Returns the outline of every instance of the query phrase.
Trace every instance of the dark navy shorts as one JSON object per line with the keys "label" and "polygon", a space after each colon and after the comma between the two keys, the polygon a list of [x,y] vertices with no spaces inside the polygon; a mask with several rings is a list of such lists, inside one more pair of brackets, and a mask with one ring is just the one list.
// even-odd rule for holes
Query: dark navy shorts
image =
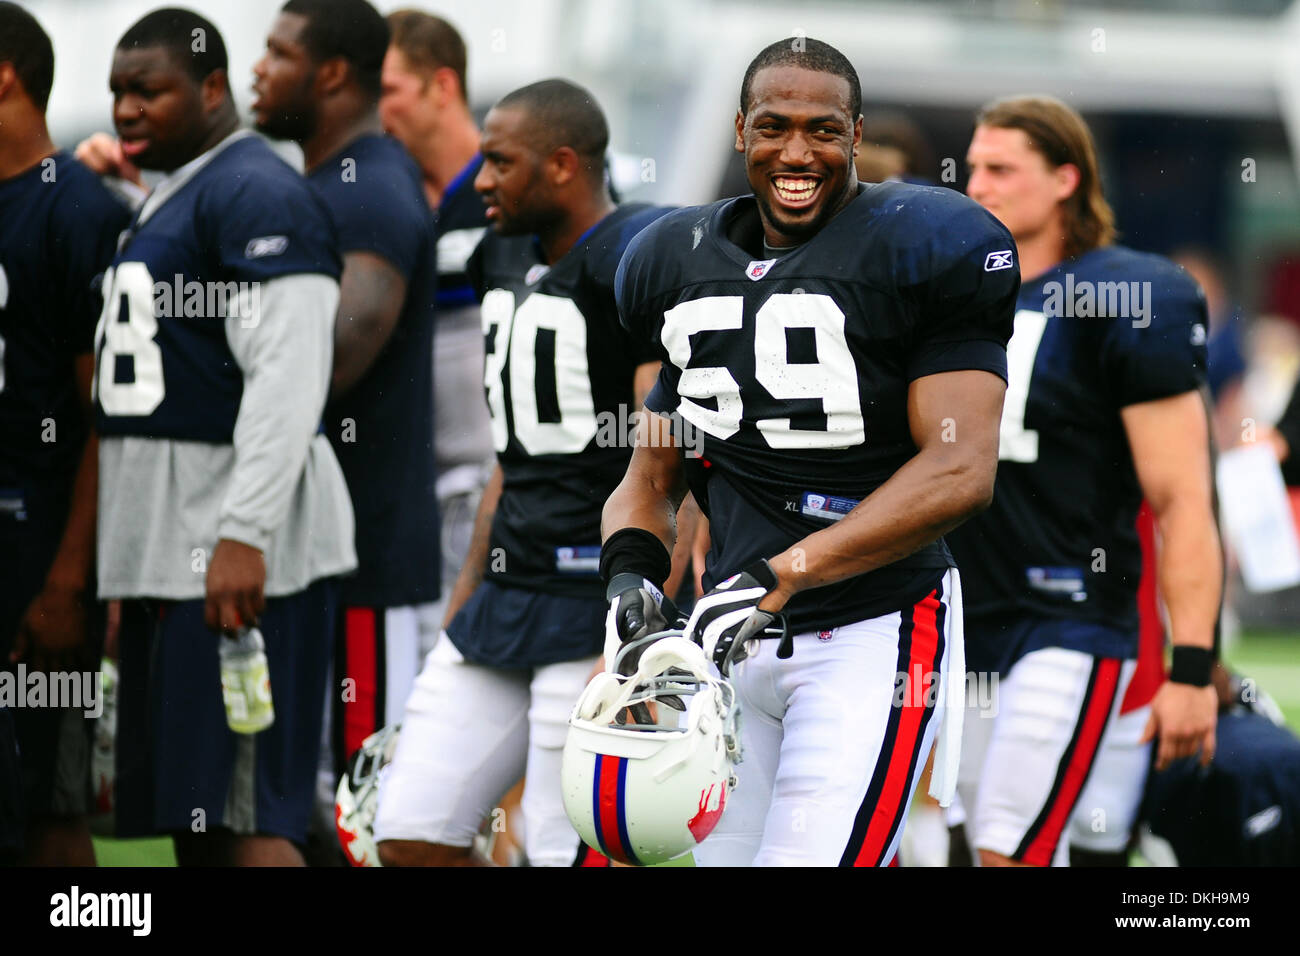
{"label": "dark navy shorts", "polygon": [[1010,617],[980,618],[966,617],[964,624],[966,665],[969,672],[1007,674],[1015,663],[1029,653],[1048,647],[1058,647],[1081,652],[1100,658],[1133,659],[1137,657],[1138,627],[1120,628],[1109,625],[1069,619],[1057,619],[1028,615]]}
{"label": "dark navy shorts", "polygon": [[270,727],[254,735],[235,734],[228,728],[221,690],[217,636],[203,624],[204,600],[176,602],[124,601],[120,637],[120,674],[116,783],[118,837],[128,837],[225,827],[237,833],[275,835],[303,843],[312,811],[328,670],[336,618],[336,583],[325,579],[294,595],[268,599],[259,625],[265,641],[275,719]]}
{"label": "dark navy shorts", "polygon": [[479,665],[508,668],[528,668],[581,659],[601,653],[604,643],[604,623],[609,604],[601,597],[593,599],[550,594],[523,588],[509,587],[485,579],[447,626],[448,637],[468,662]]}
{"label": "dark navy shorts", "polygon": [[[80,709],[23,706],[10,709],[12,733],[16,736],[20,757],[20,776],[26,814],[35,819],[83,815],[90,810],[90,758],[95,722]],[[0,487],[0,669],[17,670],[8,660],[21,618],[42,587],[62,537],[68,504],[66,493],[33,487],[5,487]],[[93,606],[87,613],[88,628],[94,636],[102,633],[102,620]]]}

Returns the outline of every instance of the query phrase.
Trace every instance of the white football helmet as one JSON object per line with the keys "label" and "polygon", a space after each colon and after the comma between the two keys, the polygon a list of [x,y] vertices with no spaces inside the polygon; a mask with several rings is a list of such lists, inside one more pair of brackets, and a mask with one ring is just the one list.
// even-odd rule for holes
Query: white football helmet
{"label": "white football helmet", "polygon": [[[667,631],[626,645],[624,654],[638,645],[644,647],[635,674],[598,673],[581,695],[571,715],[562,766],[563,801],[571,823],[588,845],[621,862],[637,865],[659,864],[690,852],[713,831],[737,782],[732,766],[740,761],[739,710],[731,683],[712,672],[701,648],[677,631]],[[648,704],[655,704],[657,722],[615,723],[631,707],[644,716]],[[685,704],[684,713],[670,707],[666,699]]]}
{"label": "white football helmet", "polygon": [[397,724],[382,729],[367,737],[349,760],[347,769],[337,787],[335,822],[342,851],[353,866],[381,867],[373,830],[378,804],[378,792],[396,747],[400,728]]}

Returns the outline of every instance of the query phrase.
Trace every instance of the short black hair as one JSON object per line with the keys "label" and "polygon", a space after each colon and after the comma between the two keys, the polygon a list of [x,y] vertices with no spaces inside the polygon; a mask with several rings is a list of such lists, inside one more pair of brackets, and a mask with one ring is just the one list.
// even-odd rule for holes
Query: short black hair
{"label": "short black hair", "polygon": [[280,11],[305,17],[302,41],[309,55],[317,64],[339,56],[352,67],[360,87],[371,98],[377,100],[381,91],[382,64],[389,44],[390,31],[386,19],[366,0],[288,0]]}
{"label": "short black hair", "polygon": [[0,62],[12,62],[15,73],[28,97],[36,108],[43,113],[47,106],[53,79],[54,57],[51,41],[36,19],[28,12],[14,3],[5,1],[0,3]]}
{"label": "short black hair", "polygon": [[117,44],[117,49],[130,49],[156,47],[165,47],[196,83],[200,83],[216,70],[228,71],[228,57],[223,38],[215,26],[200,14],[184,8],[161,8],[145,15],[126,31]]}
{"label": "short black hair", "polygon": [[496,108],[513,108],[522,110],[528,115],[537,139],[532,145],[540,152],[548,153],[566,145],[580,156],[589,160],[592,174],[603,177],[605,155],[609,141],[609,129],[603,112],[590,91],[564,79],[552,78],[527,85],[508,94],[496,103]]}
{"label": "short black hair", "polygon": [[861,112],[861,86],[858,74],[848,59],[839,50],[824,42],[810,37],[791,37],[771,44],[758,53],[749,65],[743,77],[740,95],[740,108],[743,115],[748,115],[751,88],[754,77],[762,69],[775,66],[792,66],[838,76],[846,80],[850,89],[850,105],[851,119],[855,121]]}

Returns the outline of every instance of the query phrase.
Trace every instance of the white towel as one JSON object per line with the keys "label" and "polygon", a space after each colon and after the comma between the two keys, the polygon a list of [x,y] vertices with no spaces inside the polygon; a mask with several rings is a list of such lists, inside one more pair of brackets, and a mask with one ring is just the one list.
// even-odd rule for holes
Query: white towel
{"label": "white towel", "polygon": [[958,570],[954,568],[945,576],[949,586],[948,601],[948,613],[945,620],[945,649],[939,696],[944,708],[943,720],[937,740],[929,793],[943,808],[951,805],[956,789],[960,759],[966,695],[966,671],[960,578]]}

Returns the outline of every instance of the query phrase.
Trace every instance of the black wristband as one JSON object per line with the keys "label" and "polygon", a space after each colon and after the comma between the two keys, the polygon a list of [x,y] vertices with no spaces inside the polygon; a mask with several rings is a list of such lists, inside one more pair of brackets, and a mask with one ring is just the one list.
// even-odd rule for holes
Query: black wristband
{"label": "black wristband", "polygon": [[621,573],[632,573],[642,576],[661,588],[671,571],[671,555],[657,536],[647,530],[639,528],[623,528],[611,535],[602,545],[599,563],[599,575],[607,586],[613,577]]}
{"label": "black wristband", "polygon": [[644,588],[647,582],[644,576],[637,573],[624,571],[616,574],[611,578],[606,587],[606,600],[611,601],[617,596],[628,590]]}
{"label": "black wristband", "polygon": [[1190,646],[1174,646],[1172,656],[1172,664],[1169,676],[1170,681],[1198,687],[1204,687],[1210,685],[1210,677],[1213,660],[1213,652],[1205,648]]}

